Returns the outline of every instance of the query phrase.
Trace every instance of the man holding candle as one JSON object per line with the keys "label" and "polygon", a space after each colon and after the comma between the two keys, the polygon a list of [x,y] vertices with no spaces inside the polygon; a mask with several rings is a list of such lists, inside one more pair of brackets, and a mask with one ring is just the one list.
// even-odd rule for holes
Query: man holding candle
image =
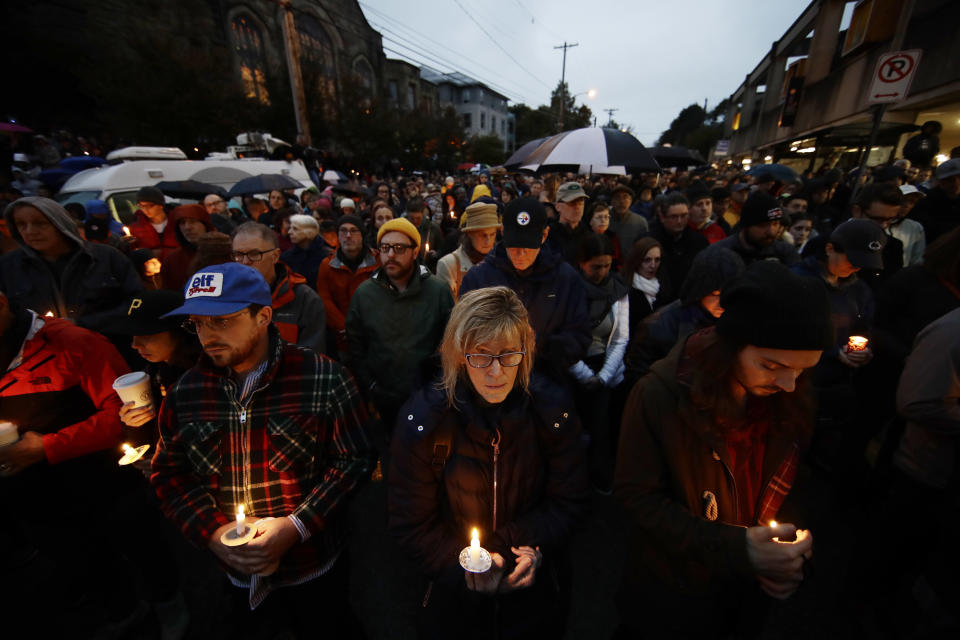
{"label": "man holding candle", "polygon": [[618,600],[624,637],[655,637],[722,636],[737,630],[747,636],[763,621],[764,594],[781,599],[789,597],[803,582],[803,564],[812,554],[812,535],[806,532],[790,543],[797,529],[793,524],[769,525],[792,486],[802,448],[813,425],[804,372],[815,365],[832,340],[828,302],[822,288],[773,262],[758,262],[724,289],[720,302],[725,311],[715,326],[680,341],[667,358],[654,364],[634,388],[625,407],[614,485],[615,493],[633,519],[635,532]]}
{"label": "man holding candle", "polygon": [[[112,388],[113,379],[130,371],[121,356],[106,338],[63,319],[48,317],[12,302],[0,291],[0,421],[16,424],[20,439],[0,448],[0,511],[3,515],[3,542],[0,546],[0,565],[4,581],[16,585],[4,601],[5,624],[15,625],[17,620],[34,622],[41,615],[48,633],[55,636],[78,636],[109,623],[116,635],[142,615],[129,563],[122,559],[143,540],[143,536],[125,537],[118,523],[130,514],[132,522],[149,522],[149,506],[137,499],[145,481],[137,470],[117,466],[122,426],[118,414],[122,402]],[[151,559],[173,561],[164,548],[153,548]],[[92,598],[108,603],[103,609],[89,605]],[[6,628],[5,637],[29,637]],[[48,619],[50,610],[58,613],[54,620]],[[171,594],[152,593],[162,599]]]}
{"label": "man holding candle", "polygon": [[[264,610],[241,624],[264,624],[273,631],[290,626],[300,638],[319,619],[346,623],[350,616],[346,580],[345,543],[338,516],[347,497],[370,472],[372,464],[364,423],[367,415],[353,380],[343,368],[325,357],[283,341],[272,323],[271,290],[257,270],[242,264],[230,263],[210,267],[193,275],[186,286],[184,305],[168,314],[190,316],[184,324],[198,336],[205,355],[169,392],[159,415],[160,440],[154,460],[152,482],[167,516],[196,544],[209,548],[224,566],[232,583],[244,589],[241,597],[252,611],[271,595]],[[243,546],[227,547],[221,541],[222,534],[236,527],[233,517],[242,504],[247,524],[257,527],[257,535]]]}

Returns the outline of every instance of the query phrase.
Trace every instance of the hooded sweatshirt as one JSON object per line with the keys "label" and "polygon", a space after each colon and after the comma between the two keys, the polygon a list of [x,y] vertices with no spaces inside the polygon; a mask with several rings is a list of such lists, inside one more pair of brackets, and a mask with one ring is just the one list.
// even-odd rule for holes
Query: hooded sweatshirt
{"label": "hooded sweatshirt", "polygon": [[197,253],[197,246],[186,239],[179,227],[180,221],[184,219],[196,219],[203,223],[207,232],[215,230],[209,214],[202,205],[186,205],[175,208],[171,213],[168,224],[173,226],[179,248],[171,252],[162,262],[161,274],[164,284],[164,288],[178,291],[182,291],[193,271],[191,265]]}
{"label": "hooded sweatshirt", "polygon": [[[78,234],[76,224],[67,211],[53,199],[27,196],[6,207],[3,215],[12,236],[22,246],[0,258],[0,289],[12,300],[43,315],[50,312],[57,317],[72,319],[79,326],[97,330],[110,320],[124,315],[124,301],[143,287],[132,264],[122,253],[110,246],[85,242]],[[23,205],[28,205],[40,211],[74,248],[66,255],[51,263],[25,244],[14,222],[14,208]]]}

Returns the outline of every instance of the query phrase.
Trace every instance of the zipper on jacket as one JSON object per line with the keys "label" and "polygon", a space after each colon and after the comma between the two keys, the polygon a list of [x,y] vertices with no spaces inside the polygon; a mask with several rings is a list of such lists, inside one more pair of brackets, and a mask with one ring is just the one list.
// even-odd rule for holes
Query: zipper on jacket
{"label": "zipper on jacket", "polygon": [[717,458],[723,467],[730,479],[733,489],[734,499],[736,507],[736,511],[737,521],[740,522],[740,507],[736,482],[733,472],[718,454]]}
{"label": "zipper on jacket", "polygon": [[499,446],[501,435],[497,428],[491,443],[493,451],[493,489],[492,530],[496,532],[497,526],[497,513],[498,491],[498,459],[500,451]]}

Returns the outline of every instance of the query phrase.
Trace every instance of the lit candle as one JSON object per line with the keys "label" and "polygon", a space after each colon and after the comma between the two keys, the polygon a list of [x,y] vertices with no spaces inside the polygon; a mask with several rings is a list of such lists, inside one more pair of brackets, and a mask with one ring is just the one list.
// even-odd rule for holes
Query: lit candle
{"label": "lit candle", "polygon": [[51,311],[49,311],[44,314],[46,318],[47,317],[54,317],[54,313]]}
{"label": "lit candle", "polygon": [[236,521],[236,535],[239,537],[243,537],[245,530],[245,518],[244,507],[242,504],[237,506]]}
{"label": "lit candle", "polygon": [[861,336],[850,336],[848,340],[848,351],[866,351],[869,340],[865,337]]}
{"label": "lit candle", "polygon": [[131,234],[130,230],[128,226],[123,226],[122,229],[124,235],[126,236],[130,236]]}
{"label": "lit candle", "polygon": [[470,549],[470,561],[471,565],[476,566],[480,564],[481,560],[481,549],[479,541],[478,528],[473,528]]}
{"label": "lit candle", "polygon": [[137,454],[136,450],[127,443],[122,443],[122,449],[125,456],[133,456]]}
{"label": "lit candle", "polygon": [[430,249],[430,247],[429,242],[426,242],[425,245],[425,253],[429,253]]}

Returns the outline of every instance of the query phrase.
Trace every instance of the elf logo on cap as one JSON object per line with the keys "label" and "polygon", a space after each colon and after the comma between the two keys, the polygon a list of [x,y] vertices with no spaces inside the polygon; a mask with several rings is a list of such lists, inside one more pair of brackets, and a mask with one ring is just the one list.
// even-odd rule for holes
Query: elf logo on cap
{"label": "elf logo on cap", "polygon": [[530,215],[526,211],[522,211],[517,214],[517,219],[516,217],[517,222],[520,226],[524,226],[528,225],[531,219]]}
{"label": "elf logo on cap", "polygon": [[880,251],[883,247],[882,243],[879,241],[875,240],[871,242],[870,242],[868,246],[868,248],[872,251]]}
{"label": "elf logo on cap", "polygon": [[767,217],[769,221],[774,221],[782,219],[782,209],[778,207],[768,210]]}
{"label": "elf logo on cap", "polygon": [[197,273],[193,278],[186,293],[186,299],[190,299],[196,297],[220,297],[223,287],[223,273]]}

